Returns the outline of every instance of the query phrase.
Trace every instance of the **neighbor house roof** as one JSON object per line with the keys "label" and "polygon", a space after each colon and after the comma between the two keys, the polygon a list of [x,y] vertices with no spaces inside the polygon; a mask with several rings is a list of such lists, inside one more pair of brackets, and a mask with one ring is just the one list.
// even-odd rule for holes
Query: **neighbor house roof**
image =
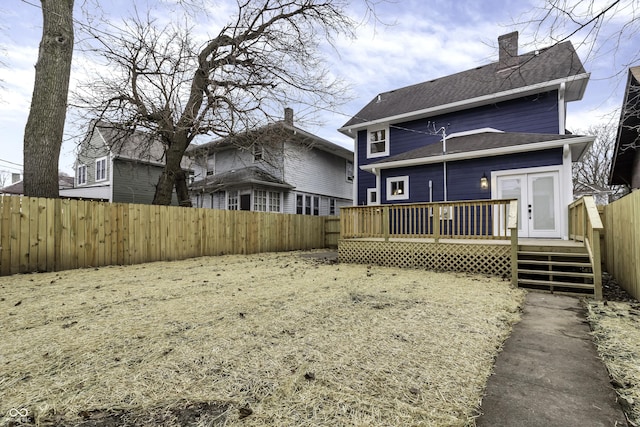
{"label": "neighbor house roof", "polygon": [[[9,194],[22,195],[24,192],[24,185],[22,180],[21,180],[14,183],[1,188],[0,189],[0,194]],[[65,175],[59,175],[58,185],[60,190],[66,189],[73,188],[74,182],[74,177],[69,176]]]}
{"label": "neighbor house roof", "polygon": [[342,133],[376,123],[391,122],[430,116],[469,107],[483,105],[530,94],[540,93],[546,88],[551,90],[565,84],[565,99],[569,101],[581,99],[589,76],[570,42],[564,42],[548,48],[517,56],[512,67],[502,68],[499,61],[458,73],[379,94],[339,129]]}
{"label": "neighbor house roof", "polygon": [[577,161],[595,138],[590,136],[518,133],[483,130],[477,133],[465,133],[460,136],[451,135],[446,140],[446,153],[443,153],[443,140],[360,167],[365,170],[383,169],[458,160],[539,150],[557,147],[562,147],[566,144],[570,146],[572,161]]}
{"label": "neighbor house roof", "polygon": [[252,166],[225,172],[207,177],[206,178],[195,182],[190,185],[191,192],[204,191],[218,191],[230,188],[255,184],[270,187],[293,189],[294,187],[282,180],[281,180],[258,167]]}
{"label": "neighbor house roof", "polygon": [[621,116],[617,131],[617,135],[609,178],[609,185],[630,185],[632,180],[634,158],[637,154],[640,141],[640,65],[629,69],[627,84],[623,103],[621,111]]}
{"label": "neighbor house roof", "polygon": [[142,131],[137,130],[132,132],[129,130],[121,129],[103,122],[99,122],[95,127],[99,132],[115,158],[118,158],[160,165],[164,165],[165,161],[165,146],[157,137]]}
{"label": "neighbor house roof", "polygon": [[283,132],[285,137],[295,136],[297,140],[303,141],[306,147],[319,149],[349,160],[353,160],[353,152],[348,149],[310,133],[283,120],[282,120],[258,128],[250,131],[236,134],[225,138],[221,138],[202,144],[197,145],[191,144],[186,151],[186,155],[191,155],[201,152],[212,152],[232,148],[236,148],[245,144],[249,146],[255,141],[262,141],[262,137],[267,134],[271,133],[272,138],[274,133]]}

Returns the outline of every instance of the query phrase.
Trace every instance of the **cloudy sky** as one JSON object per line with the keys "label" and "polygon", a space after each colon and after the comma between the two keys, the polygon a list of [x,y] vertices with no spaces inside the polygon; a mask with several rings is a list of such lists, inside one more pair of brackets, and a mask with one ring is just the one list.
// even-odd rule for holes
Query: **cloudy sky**
{"label": "cloudy sky", "polygon": [[[379,22],[365,18],[361,2],[354,0],[351,6],[354,18],[361,24],[356,28],[357,40],[338,39],[335,50],[327,50],[327,61],[335,74],[349,82],[353,90],[353,100],[334,111],[327,111],[313,117],[322,125],[301,125],[306,129],[334,142],[351,148],[353,142],[335,130],[379,93],[477,67],[497,59],[497,36],[516,30],[520,31],[520,53],[548,46],[551,42],[548,31],[535,37],[535,26],[522,24],[536,15],[535,9],[544,6],[544,0],[369,0],[369,4],[375,4]],[[0,171],[17,172],[21,171],[23,136],[33,88],[34,70],[42,28],[42,18],[38,0],[10,0],[0,5],[0,147]],[[632,11],[622,9],[614,18],[607,21],[597,39],[596,49],[584,42],[588,34],[581,32],[571,37],[591,77],[584,99],[569,105],[567,125],[571,131],[584,129],[593,124],[611,120],[622,101],[627,66],[640,64],[638,50],[640,35],[633,26],[628,27],[622,38],[616,37],[621,24],[631,16]],[[176,8],[163,9],[157,3],[163,0],[113,0],[102,4],[103,12],[111,17],[113,23],[117,24],[120,16],[132,13],[133,3],[140,10],[146,10],[151,2],[155,11],[165,10],[165,17],[172,17]],[[68,129],[60,161],[60,169],[73,174],[74,148],[78,142],[77,129]],[[223,23],[233,11],[233,0],[214,0],[217,10],[214,21],[206,24],[210,30]],[[594,0],[594,8],[605,7],[614,0]],[[76,19],[83,19],[80,8],[85,2],[76,0]],[[79,72],[74,67],[71,86],[79,79]],[[75,51],[74,63],[82,62],[82,52]],[[569,34],[571,28],[558,28],[558,35]],[[632,6],[637,0],[628,0]]]}

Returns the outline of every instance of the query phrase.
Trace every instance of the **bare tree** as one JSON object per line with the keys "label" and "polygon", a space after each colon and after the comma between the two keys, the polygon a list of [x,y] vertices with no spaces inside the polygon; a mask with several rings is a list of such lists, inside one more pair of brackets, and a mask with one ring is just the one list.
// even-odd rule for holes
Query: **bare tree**
{"label": "bare tree", "polygon": [[611,167],[616,136],[616,126],[612,124],[605,124],[591,126],[585,131],[578,131],[579,134],[595,135],[595,139],[590,149],[584,155],[581,160],[572,166],[574,190],[589,190],[602,193],[607,193],[609,201],[613,201],[627,194],[629,190],[627,186],[610,186],[608,183],[608,178]]}
{"label": "bare tree", "polygon": [[174,186],[181,206],[191,205],[186,177],[180,165],[185,149],[199,135],[227,136],[243,129],[251,129],[280,113],[287,104],[295,102],[320,107],[331,107],[344,92],[344,88],[335,80],[323,65],[320,40],[331,42],[337,34],[351,35],[352,21],[347,17],[341,0],[237,0],[237,15],[214,36],[199,41],[194,28],[181,24],[160,25],[148,16],[136,16],[126,22],[123,29],[93,34],[101,45],[97,50],[105,59],[109,71],[87,85],[85,90],[77,96],[78,104],[88,109],[101,120],[130,131],[142,129],[154,135],[165,145],[165,166],[156,188],[153,204],[169,204]]}
{"label": "bare tree", "polygon": [[24,194],[28,196],[57,198],[59,194],[58,179],[58,166],[67,108],[67,100],[74,41],[73,20],[73,10],[74,0],[40,0],[43,17],[43,32],[36,66],[35,79],[30,111],[25,128],[23,153],[24,157]]}

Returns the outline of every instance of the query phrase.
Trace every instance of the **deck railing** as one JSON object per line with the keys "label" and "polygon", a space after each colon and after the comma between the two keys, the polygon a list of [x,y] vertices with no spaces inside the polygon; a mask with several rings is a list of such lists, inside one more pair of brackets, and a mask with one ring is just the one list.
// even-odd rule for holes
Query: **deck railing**
{"label": "deck railing", "polygon": [[586,248],[588,252],[593,267],[595,294],[595,298],[599,300],[602,299],[602,276],[601,265],[600,234],[604,228],[594,200],[592,196],[584,196],[569,205],[569,237],[576,241],[584,242]]}
{"label": "deck railing", "polygon": [[440,239],[487,239],[510,240],[509,217],[511,200],[479,200],[477,201],[466,201],[389,205],[345,207],[341,208],[341,239],[368,238],[380,238],[386,240],[393,238],[433,238],[436,242]]}

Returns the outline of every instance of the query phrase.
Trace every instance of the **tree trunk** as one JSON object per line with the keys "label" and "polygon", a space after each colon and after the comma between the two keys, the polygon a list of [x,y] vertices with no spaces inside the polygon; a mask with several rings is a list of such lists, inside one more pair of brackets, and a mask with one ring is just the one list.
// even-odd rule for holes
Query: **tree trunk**
{"label": "tree trunk", "polygon": [[73,8],[74,0],[41,0],[43,16],[43,33],[39,48],[38,59],[35,68],[35,79],[30,111],[25,128],[23,152],[24,158],[24,192],[25,196],[55,198],[59,197],[58,172],[59,155],[62,143],[66,114],[74,35],[73,28]]}
{"label": "tree trunk", "polygon": [[173,190],[175,185],[179,206],[192,206],[190,199],[186,182],[186,175],[181,167],[181,161],[184,153],[184,149],[180,149],[181,144],[177,143],[173,143],[166,152],[166,164],[157,184],[153,202],[152,203],[156,205],[170,205],[171,203]]}

